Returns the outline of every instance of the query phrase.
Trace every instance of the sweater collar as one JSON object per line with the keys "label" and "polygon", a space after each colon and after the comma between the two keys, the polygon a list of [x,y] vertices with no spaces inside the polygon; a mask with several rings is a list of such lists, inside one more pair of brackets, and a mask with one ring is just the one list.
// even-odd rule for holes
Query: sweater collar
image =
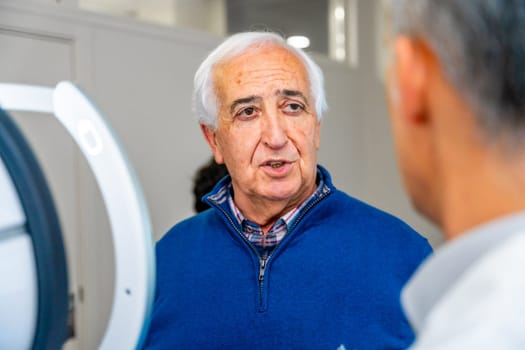
{"label": "sweater collar", "polygon": [[[232,211],[228,201],[231,184],[232,181],[230,175],[226,175],[215,185],[211,192],[203,196],[202,200],[209,205],[220,209],[232,217],[236,217]],[[319,187],[314,195],[322,194],[323,196],[331,191],[336,189],[335,188],[332,183],[331,177],[328,171],[321,165],[317,165],[317,172],[320,179],[319,183],[324,184],[321,189]],[[236,223],[238,223],[236,219]]]}

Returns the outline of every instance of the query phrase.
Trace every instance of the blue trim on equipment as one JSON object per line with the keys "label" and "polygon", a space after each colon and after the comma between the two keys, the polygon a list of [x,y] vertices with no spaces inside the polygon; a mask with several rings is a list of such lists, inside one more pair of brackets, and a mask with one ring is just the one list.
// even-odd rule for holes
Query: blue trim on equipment
{"label": "blue trim on equipment", "polygon": [[67,337],[68,303],[68,285],[67,264],[60,226],[54,204],[43,173],[30,147],[17,127],[6,112],[0,108],[0,157],[3,161],[18,193],[27,221],[27,232],[31,235],[36,263],[38,294],[38,312],[36,330],[32,349],[61,349]]}

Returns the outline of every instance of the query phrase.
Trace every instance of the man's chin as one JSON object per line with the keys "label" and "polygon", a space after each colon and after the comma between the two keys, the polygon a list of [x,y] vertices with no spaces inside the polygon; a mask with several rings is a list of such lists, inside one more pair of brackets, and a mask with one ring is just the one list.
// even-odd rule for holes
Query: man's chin
{"label": "man's chin", "polygon": [[278,202],[282,201],[285,202],[289,201],[294,197],[293,194],[283,193],[270,193],[263,196],[268,200]]}
{"label": "man's chin", "polygon": [[270,188],[266,191],[265,190],[262,196],[268,200],[278,202],[293,202],[295,199],[300,197],[300,191],[297,187],[285,186],[273,186]]}

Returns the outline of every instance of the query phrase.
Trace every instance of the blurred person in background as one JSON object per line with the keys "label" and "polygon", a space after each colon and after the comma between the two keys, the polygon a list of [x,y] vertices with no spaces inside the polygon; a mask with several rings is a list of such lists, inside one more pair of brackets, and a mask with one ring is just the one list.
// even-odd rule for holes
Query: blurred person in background
{"label": "blurred person in background", "polygon": [[193,178],[193,187],[192,189],[194,197],[194,209],[196,213],[199,213],[211,207],[202,200],[203,196],[209,193],[213,188],[224,176],[228,175],[227,167],[223,164],[218,164],[212,156],[206,163],[199,167]]}
{"label": "blurred person in background", "polygon": [[447,242],[421,266],[403,291],[402,298],[404,308],[418,338],[411,349],[525,349],[525,31],[525,0],[459,0],[386,0],[390,37],[390,59],[386,86],[394,138],[406,189],[414,205],[422,214],[441,227]]}

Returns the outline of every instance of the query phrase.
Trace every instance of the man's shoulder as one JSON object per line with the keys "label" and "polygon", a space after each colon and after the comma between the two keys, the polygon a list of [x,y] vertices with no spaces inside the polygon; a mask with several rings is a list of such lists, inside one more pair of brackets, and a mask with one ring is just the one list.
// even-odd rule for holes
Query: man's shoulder
{"label": "man's shoulder", "polygon": [[364,239],[368,241],[379,241],[383,247],[390,247],[395,250],[399,247],[415,247],[419,246],[423,256],[425,256],[431,252],[431,248],[426,238],[417,232],[410,226],[401,219],[392,214],[387,212],[335,188],[332,188],[332,193],[321,206],[319,205],[317,212],[312,215],[311,220],[315,221],[317,225],[324,224],[334,229],[342,230],[346,232],[352,232],[354,237],[351,239]]}
{"label": "man's shoulder", "polygon": [[[525,341],[523,326],[525,322],[525,301],[522,296],[525,291],[525,281],[522,277],[522,270],[525,263],[525,232],[516,235],[497,244],[488,252],[472,264],[461,276],[456,282],[450,285],[438,302],[432,308],[427,317],[413,349],[425,349],[432,344],[441,343],[448,349],[472,349],[476,348],[521,349]],[[462,329],[461,336],[457,336],[457,329]]]}
{"label": "man's shoulder", "polygon": [[[465,272],[458,284],[466,289],[473,286],[472,291],[482,280],[492,287],[487,290],[493,291],[493,296],[499,296],[503,293],[525,292],[525,279],[516,277],[521,276],[525,260],[525,230],[524,230],[508,238],[501,241],[469,267]],[[525,308],[525,303],[522,304]],[[491,295],[487,293],[484,295]]]}
{"label": "man's shoulder", "polygon": [[340,190],[334,189],[331,203],[329,203],[330,207],[329,209],[338,215],[345,217],[350,217],[362,221],[370,221],[370,224],[375,225],[383,226],[387,225],[393,229],[410,230],[414,230],[401,219],[393,214],[388,212],[362,200],[352,196],[347,193]]}
{"label": "man's shoulder", "polygon": [[217,216],[213,209],[209,209],[205,211],[187,218],[177,223],[166,232],[157,243],[157,247],[159,247],[170,245],[194,238],[199,235],[205,233],[210,227],[218,224]]}
{"label": "man's shoulder", "polygon": [[318,168],[326,184],[330,190],[331,194],[325,204],[325,209],[337,215],[348,218],[354,218],[365,221],[370,220],[372,224],[375,223],[382,225],[392,225],[401,229],[412,230],[409,226],[400,219],[392,214],[380,209],[337,188],[332,181],[331,176],[327,169],[318,164]]}

